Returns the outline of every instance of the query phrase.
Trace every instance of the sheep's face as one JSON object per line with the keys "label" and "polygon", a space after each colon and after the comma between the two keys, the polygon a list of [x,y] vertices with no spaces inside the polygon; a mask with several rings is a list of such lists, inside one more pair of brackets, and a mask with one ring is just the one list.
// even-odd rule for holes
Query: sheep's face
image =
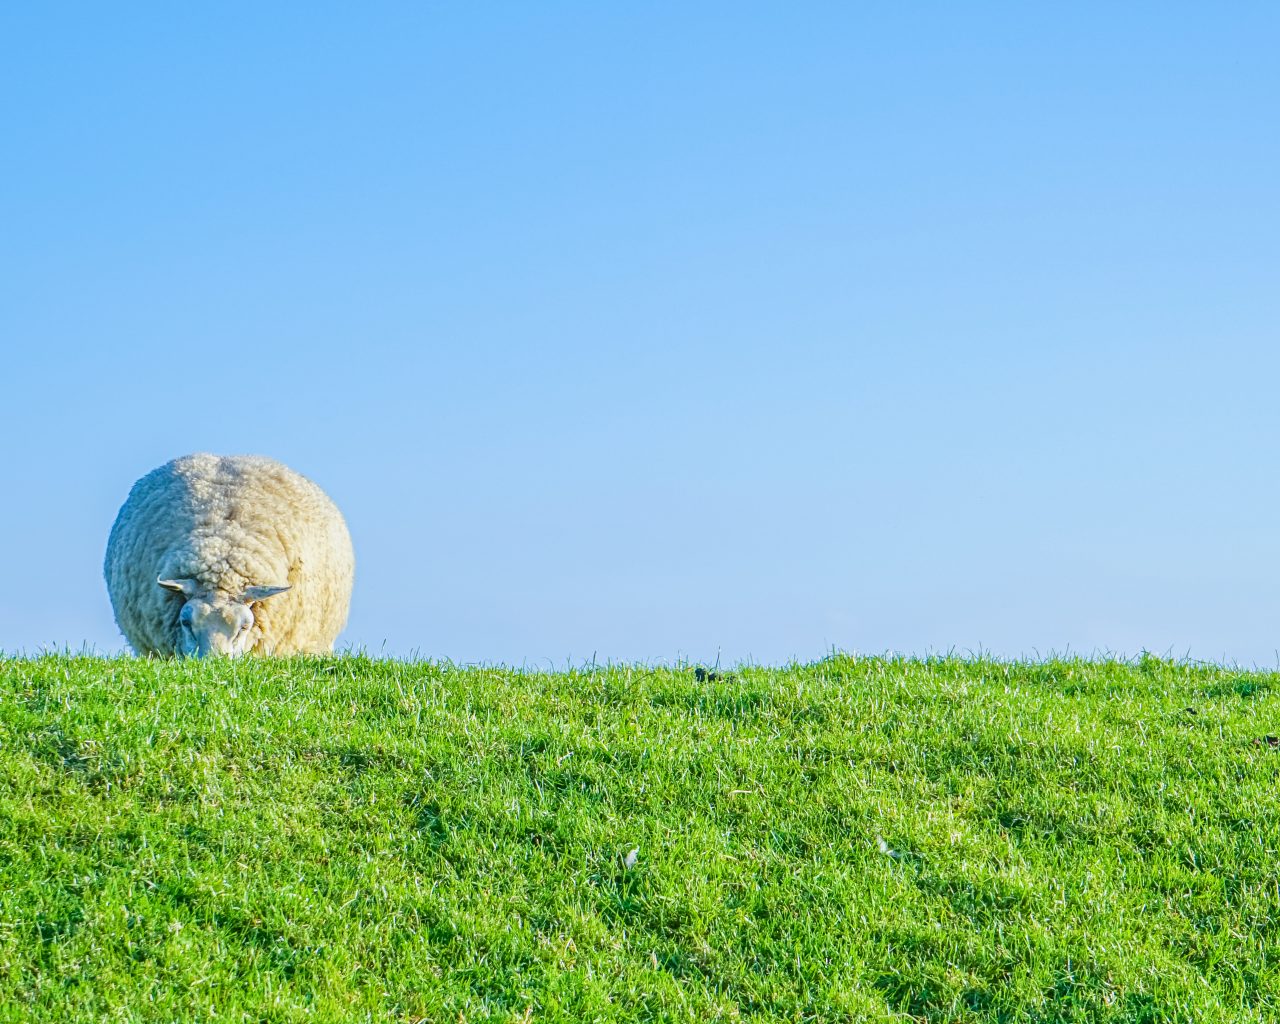
{"label": "sheep's face", "polygon": [[232,596],[220,591],[202,591],[194,580],[158,580],[160,586],[182,595],[185,599],[178,616],[179,630],[175,652],[181,656],[198,657],[218,656],[237,657],[251,650],[262,633],[255,627],[254,606],[259,602],[289,589],[289,587],[249,587],[240,595]]}

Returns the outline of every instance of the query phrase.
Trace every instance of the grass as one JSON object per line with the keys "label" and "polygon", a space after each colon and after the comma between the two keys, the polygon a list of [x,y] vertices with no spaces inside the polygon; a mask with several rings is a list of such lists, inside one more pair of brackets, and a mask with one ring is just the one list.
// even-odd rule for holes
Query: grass
{"label": "grass", "polygon": [[363,659],[174,663],[50,656],[0,661],[0,1021],[50,1021],[1272,1021],[1280,1019],[1280,748],[1280,676],[1144,658],[1141,662],[830,659],[805,667],[746,669],[729,678],[697,680],[691,670],[614,667],[550,674]]}

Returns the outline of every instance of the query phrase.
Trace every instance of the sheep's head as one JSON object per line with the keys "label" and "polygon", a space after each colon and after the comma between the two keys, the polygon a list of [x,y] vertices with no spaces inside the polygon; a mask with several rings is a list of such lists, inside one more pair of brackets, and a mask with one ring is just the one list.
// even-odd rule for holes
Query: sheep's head
{"label": "sheep's head", "polygon": [[287,590],[290,586],[250,586],[234,597],[221,591],[203,589],[192,579],[157,579],[158,586],[182,596],[185,600],[179,613],[179,635],[175,651],[180,655],[197,657],[218,656],[237,657],[251,650],[259,635],[255,628],[254,605]]}

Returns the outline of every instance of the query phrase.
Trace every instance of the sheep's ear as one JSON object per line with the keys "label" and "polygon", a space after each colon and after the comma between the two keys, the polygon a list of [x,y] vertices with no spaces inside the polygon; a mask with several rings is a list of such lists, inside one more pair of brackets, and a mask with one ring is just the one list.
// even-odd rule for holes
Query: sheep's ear
{"label": "sheep's ear", "polygon": [[253,601],[261,601],[289,590],[292,586],[250,586],[244,590],[241,600],[246,604]]}
{"label": "sheep's ear", "polygon": [[163,588],[181,594],[186,597],[191,597],[196,588],[196,581],[192,579],[157,579],[157,584]]}

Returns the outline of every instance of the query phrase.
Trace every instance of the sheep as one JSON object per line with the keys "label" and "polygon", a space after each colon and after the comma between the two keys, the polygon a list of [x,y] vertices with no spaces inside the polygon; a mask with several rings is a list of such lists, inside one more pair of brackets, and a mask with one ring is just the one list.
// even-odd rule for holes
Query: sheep
{"label": "sheep", "polygon": [[354,555],[347,525],[335,505],[317,485],[277,461],[265,457],[197,454],[176,458],[136,481],[111,528],[103,570],[116,621],[130,646],[140,655],[179,656],[315,653],[331,652],[335,639],[346,623],[354,577]]}

